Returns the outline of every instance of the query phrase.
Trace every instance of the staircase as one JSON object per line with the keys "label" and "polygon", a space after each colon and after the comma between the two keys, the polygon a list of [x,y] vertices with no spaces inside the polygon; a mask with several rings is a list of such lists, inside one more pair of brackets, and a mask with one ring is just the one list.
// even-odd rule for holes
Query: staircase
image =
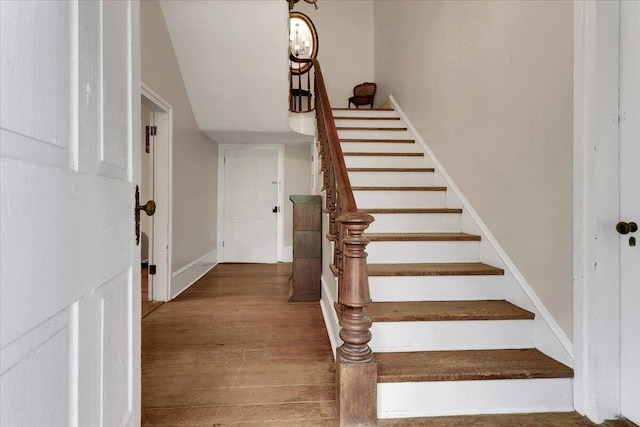
{"label": "staircase", "polygon": [[[573,411],[572,369],[536,349],[534,344],[539,341],[552,353],[562,354],[562,345],[554,341],[553,327],[542,319],[537,305],[521,287],[460,200],[448,187],[445,179],[398,111],[393,109],[359,110],[334,109],[333,113],[351,184],[359,211],[373,215],[375,220],[366,232],[370,291],[373,302],[366,310],[373,323],[371,346],[377,363],[378,379],[378,418],[388,418],[490,413]],[[336,292],[336,271],[330,267],[330,242],[325,242],[325,266],[323,274],[323,308],[334,348],[339,345],[337,316],[333,308]]]}

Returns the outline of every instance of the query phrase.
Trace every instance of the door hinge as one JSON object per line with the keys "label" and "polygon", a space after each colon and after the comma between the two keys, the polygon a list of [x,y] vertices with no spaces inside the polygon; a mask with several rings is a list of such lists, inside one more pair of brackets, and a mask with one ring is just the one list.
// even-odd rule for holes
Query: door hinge
{"label": "door hinge", "polygon": [[155,275],[156,273],[156,265],[149,265],[149,274],[151,275]]}
{"label": "door hinge", "polygon": [[152,136],[156,136],[157,134],[157,127],[155,126],[150,126],[150,135]]}
{"label": "door hinge", "polygon": [[222,247],[224,248],[225,244],[224,240],[222,243]]}

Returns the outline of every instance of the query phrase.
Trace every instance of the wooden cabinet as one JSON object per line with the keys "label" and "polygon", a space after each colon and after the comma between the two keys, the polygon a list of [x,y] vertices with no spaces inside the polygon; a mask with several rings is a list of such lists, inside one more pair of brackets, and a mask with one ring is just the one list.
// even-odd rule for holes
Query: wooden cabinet
{"label": "wooden cabinet", "polygon": [[320,300],[321,256],[322,238],[322,224],[321,207],[322,201],[321,196],[293,195],[289,197],[293,204],[293,246],[292,287],[289,302],[308,302]]}

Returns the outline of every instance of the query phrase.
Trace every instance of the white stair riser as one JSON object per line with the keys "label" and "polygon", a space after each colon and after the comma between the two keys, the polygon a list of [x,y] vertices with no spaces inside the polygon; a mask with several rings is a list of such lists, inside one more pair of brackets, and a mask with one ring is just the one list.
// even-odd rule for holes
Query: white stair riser
{"label": "white stair riser", "polygon": [[413,143],[398,143],[368,142],[344,142],[340,144],[343,152],[369,152],[378,153],[399,152],[408,153],[421,152],[420,147]]}
{"label": "white stair riser", "polygon": [[435,301],[458,300],[497,300],[502,299],[503,276],[408,276],[404,277],[392,276],[369,276],[369,283],[371,298],[375,302],[410,301]]}
{"label": "white stair riser", "polygon": [[459,320],[453,321],[395,322],[374,322],[371,329],[372,339],[368,345],[376,352],[419,351],[450,350],[527,348],[533,348],[533,320]]}
{"label": "white stair riser", "polygon": [[334,117],[399,117],[399,115],[396,111],[392,110],[373,110],[366,108],[359,109],[353,108],[346,110],[333,110],[332,113]]}
{"label": "white stair riser", "polygon": [[[397,128],[399,127],[406,128],[406,124],[401,120],[359,120],[339,119],[335,120],[336,127],[352,127],[375,128],[391,128],[389,127]],[[346,116],[336,114],[334,117],[344,117]]]}
{"label": "white stair riser", "polygon": [[480,246],[479,241],[387,241],[383,242],[375,241],[368,244],[366,249],[369,263],[418,263],[441,262],[475,262],[479,261],[479,252]]}
{"label": "white stair riser", "polygon": [[399,207],[408,208],[436,208],[445,207],[446,201],[446,191],[354,191],[354,195],[358,208],[395,208]]}
{"label": "white stair riser", "polygon": [[353,156],[345,155],[345,163],[348,168],[360,167],[397,168],[397,167],[406,168],[433,167],[423,156]]}
{"label": "white stair riser", "polygon": [[446,213],[440,214],[424,214],[418,213],[396,214],[391,214],[376,213],[372,214],[375,220],[370,225],[366,232],[374,233],[397,232],[460,232],[461,228],[461,214],[450,214]]}
{"label": "white stair riser", "polygon": [[573,381],[568,378],[547,378],[543,379],[526,379],[467,381],[444,381],[405,383],[379,383],[377,388],[378,418],[395,418],[474,414],[554,412],[566,412],[573,411]]}
{"label": "white stair riser", "polygon": [[383,139],[414,139],[413,134],[408,131],[395,130],[385,131],[355,130],[338,130],[339,139],[350,138],[355,138],[362,139],[366,138]]}
{"label": "white stair riser", "polygon": [[351,171],[349,175],[350,182],[352,186],[432,186],[434,183],[434,174],[429,172],[355,172]]}

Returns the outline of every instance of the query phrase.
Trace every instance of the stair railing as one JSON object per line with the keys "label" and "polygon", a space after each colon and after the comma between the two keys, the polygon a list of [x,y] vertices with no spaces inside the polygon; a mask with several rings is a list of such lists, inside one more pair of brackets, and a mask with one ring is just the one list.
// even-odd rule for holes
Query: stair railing
{"label": "stair railing", "polygon": [[289,76],[290,76],[289,97],[289,112],[303,113],[312,111],[315,104],[312,100],[313,96],[311,85],[311,76],[313,64],[311,59],[298,58],[290,54],[289,58],[291,62]]}
{"label": "stair railing", "polygon": [[371,303],[369,288],[365,247],[369,242],[362,234],[374,220],[372,216],[359,212],[355,201],[320,65],[317,60],[313,60],[315,71],[316,112],[319,150],[325,195],[325,213],[329,213],[329,228],[327,238],[334,243],[333,264],[337,270],[338,280],[338,302],[339,322],[341,329],[339,335],[343,342],[337,353],[337,402],[341,425],[368,425],[376,422],[376,402],[377,372],[373,354],[368,344],[371,339],[371,321],[364,309]]}

